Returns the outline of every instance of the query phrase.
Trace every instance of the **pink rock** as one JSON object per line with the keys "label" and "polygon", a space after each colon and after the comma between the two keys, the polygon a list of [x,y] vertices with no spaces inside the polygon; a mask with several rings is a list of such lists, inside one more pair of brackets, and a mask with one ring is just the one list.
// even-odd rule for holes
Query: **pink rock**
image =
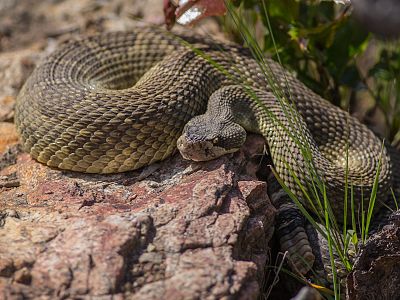
{"label": "pink rock", "polygon": [[262,145],[258,137],[250,136],[247,147],[238,153],[205,163],[191,163],[183,160],[177,155],[159,164],[138,171],[107,176],[82,174],[53,170],[32,160],[27,154],[19,154],[16,163],[1,169],[0,175],[16,174],[20,186],[0,189],[0,205],[3,209],[2,218],[3,225],[0,230],[0,294],[10,298],[17,297],[101,297],[115,296],[136,299],[167,299],[243,297],[249,299],[256,299],[264,275],[269,249],[266,245],[271,236],[274,211],[266,194],[266,184],[257,180],[248,173],[249,165],[262,148],[250,148],[249,145]]}

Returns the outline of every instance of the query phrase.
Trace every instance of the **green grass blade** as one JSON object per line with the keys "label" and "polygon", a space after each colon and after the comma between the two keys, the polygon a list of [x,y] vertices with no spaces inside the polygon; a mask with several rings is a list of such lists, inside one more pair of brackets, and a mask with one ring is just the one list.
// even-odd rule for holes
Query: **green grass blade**
{"label": "green grass blade", "polygon": [[368,237],[368,234],[371,221],[373,212],[375,205],[379,183],[379,180],[381,168],[382,159],[384,148],[384,143],[382,142],[380,158],[379,159],[375,177],[370,198],[368,207],[367,216],[364,233],[364,241],[366,241]]}

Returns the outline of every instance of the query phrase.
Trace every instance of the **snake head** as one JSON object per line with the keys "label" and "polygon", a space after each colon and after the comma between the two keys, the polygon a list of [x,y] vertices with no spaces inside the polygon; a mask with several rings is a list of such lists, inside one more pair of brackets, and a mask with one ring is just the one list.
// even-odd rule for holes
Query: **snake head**
{"label": "snake head", "polygon": [[182,133],[177,142],[177,147],[184,159],[196,161],[206,161],[214,159],[226,154],[236,152],[243,144],[246,138],[246,132],[243,127],[229,120],[225,120],[215,116],[211,117],[206,114],[204,115],[200,115],[195,117],[186,124]]}

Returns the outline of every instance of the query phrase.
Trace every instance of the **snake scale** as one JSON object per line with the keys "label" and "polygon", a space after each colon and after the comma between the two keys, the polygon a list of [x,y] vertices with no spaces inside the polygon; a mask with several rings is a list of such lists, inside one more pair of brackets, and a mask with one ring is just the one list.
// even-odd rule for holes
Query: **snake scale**
{"label": "snake scale", "polygon": [[[379,190],[381,199],[385,199],[390,187],[399,190],[399,156],[393,155],[369,129],[347,113],[334,106],[313,92],[273,60],[265,60],[275,79],[273,83],[265,77],[263,71],[247,49],[233,44],[215,42],[209,39],[187,35],[180,38],[156,28],[142,28],[132,32],[108,33],[74,39],[63,45],[34,70],[17,97],[15,120],[25,150],[39,162],[55,168],[88,173],[113,173],[133,170],[167,158],[175,151],[177,144],[184,157],[196,160],[206,160],[239,149],[246,136],[245,130],[262,134],[266,140],[277,172],[291,190],[301,198],[303,193],[293,179],[293,173],[305,186],[315,174],[310,173],[300,145],[309,147],[317,175],[323,178],[333,209],[340,222],[343,218],[343,199],[346,164],[346,150],[348,146],[348,179],[354,186],[357,207],[360,203],[361,188],[368,196],[379,164]],[[278,100],[273,84],[280,88],[292,102]],[[259,101],[255,101],[245,87],[251,87]],[[310,249],[301,243],[297,249],[306,253]],[[183,40],[193,44],[203,55],[189,47]],[[277,201],[277,205],[283,208],[290,204]],[[294,104],[299,114],[293,113]],[[296,231],[297,236],[305,235]],[[309,208],[307,201],[302,202]],[[378,201],[376,207],[382,206]]]}

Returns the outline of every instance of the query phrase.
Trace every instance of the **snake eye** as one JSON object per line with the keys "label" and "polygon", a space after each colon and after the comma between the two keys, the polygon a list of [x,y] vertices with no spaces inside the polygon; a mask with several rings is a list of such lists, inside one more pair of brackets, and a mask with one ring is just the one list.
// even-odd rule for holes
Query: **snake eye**
{"label": "snake eye", "polygon": [[218,143],[219,139],[218,137],[217,137],[212,140],[212,141],[214,145]]}

